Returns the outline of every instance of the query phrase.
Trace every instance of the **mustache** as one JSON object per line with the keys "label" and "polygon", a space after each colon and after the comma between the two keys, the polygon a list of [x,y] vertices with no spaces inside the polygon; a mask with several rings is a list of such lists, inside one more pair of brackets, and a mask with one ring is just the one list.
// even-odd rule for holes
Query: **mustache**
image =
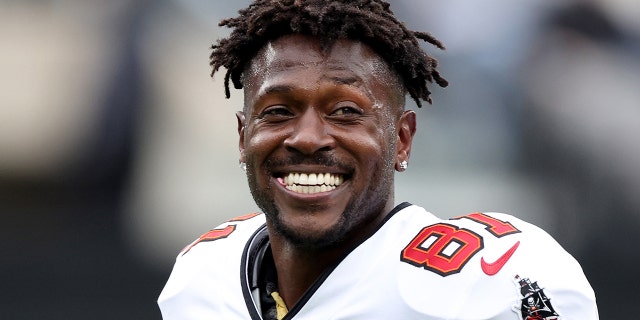
{"label": "mustache", "polygon": [[268,170],[272,171],[273,168],[279,168],[287,166],[300,165],[312,165],[338,168],[345,171],[351,172],[354,167],[337,159],[334,156],[326,154],[320,154],[310,155],[296,154],[285,158],[274,158],[266,160],[266,165]]}

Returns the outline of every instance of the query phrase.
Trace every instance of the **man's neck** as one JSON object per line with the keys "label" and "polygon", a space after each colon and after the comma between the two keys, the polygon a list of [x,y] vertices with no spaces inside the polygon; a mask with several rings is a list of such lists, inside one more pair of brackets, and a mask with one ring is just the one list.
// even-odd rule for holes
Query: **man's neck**
{"label": "man's neck", "polygon": [[271,235],[270,240],[274,261],[278,277],[278,292],[290,309],[313,284],[327,268],[335,263],[346,253],[346,249],[342,247],[338,247],[330,249],[316,250],[311,250],[294,246],[277,235]]}
{"label": "man's neck", "polygon": [[345,235],[345,241],[328,247],[318,248],[312,248],[295,245],[280,233],[274,231],[273,226],[267,220],[271,248],[278,279],[278,292],[289,308],[293,307],[303,295],[314,283],[328,267],[332,266],[375,232],[384,219],[393,209],[393,203],[391,199],[380,213],[372,219],[352,228],[351,232]]}

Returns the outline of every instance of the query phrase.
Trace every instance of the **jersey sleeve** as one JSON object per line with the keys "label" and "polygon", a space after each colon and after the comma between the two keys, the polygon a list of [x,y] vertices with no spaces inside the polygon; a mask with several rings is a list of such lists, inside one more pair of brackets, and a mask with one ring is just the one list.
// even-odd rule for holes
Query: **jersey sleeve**
{"label": "jersey sleeve", "polygon": [[439,319],[546,320],[570,319],[591,320],[599,319],[594,293],[579,263],[551,236],[540,228],[510,215],[499,213],[474,213],[447,220],[439,220],[411,230],[411,237],[406,240],[400,256],[401,267],[397,277],[404,303],[423,314]]}
{"label": "jersey sleeve", "polygon": [[[515,294],[515,302],[512,307],[514,312],[523,320],[543,319],[547,320],[562,319],[578,319],[583,320],[599,318],[596,303],[595,294],[577,260],[568,252],[550,235],[541,228],[506,214],[496,213],[484,213],[476,216],[472,215],[462,218],[470,227],[474,224],[483,225],[483,229],[477,232],[485,235],[486,249],[481,253],[479,266],[483,277],[493,278],[499,275],[504,282],[508,276],[513,286]],[[497,221],[503,222],[508,225],[493,222]]]}
{"label": "jersey sleeve", "polygon": [[158,299],[158,303],[164,320],[179,319],[233,319],[248,318],[240,283],[240,276],[242,253],[245,245],[255,230],[264,224],[264,215],[252,214],[232,219],[209,231],[185,247],[178,255],[170,276]]}

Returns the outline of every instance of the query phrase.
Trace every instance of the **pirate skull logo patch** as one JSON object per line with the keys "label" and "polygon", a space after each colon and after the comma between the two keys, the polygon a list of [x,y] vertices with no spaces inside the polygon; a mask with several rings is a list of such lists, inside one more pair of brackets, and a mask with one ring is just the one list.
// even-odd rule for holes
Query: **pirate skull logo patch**
{"label": "pirate skull logo patch", "polygon": [[542,287],[541,289],[536,281],[532,282],[527,278],[522,278],[518,275],[515,275],[514,281],[517,285],[522,296],[521,303],[518,305],[514,306],[514,310],[520,315],[522,320],[559,320],[560,316],[554,309],[549,298],[545,294]]}

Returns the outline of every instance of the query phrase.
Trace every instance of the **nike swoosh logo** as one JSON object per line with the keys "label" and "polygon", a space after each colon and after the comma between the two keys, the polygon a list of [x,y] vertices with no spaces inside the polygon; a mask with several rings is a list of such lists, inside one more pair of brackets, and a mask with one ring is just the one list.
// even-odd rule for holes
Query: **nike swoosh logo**
{"label": "nike swoosh logo", "polygon": [[481,267],[484,273],[490,276],[492,276],[498,273],[511,257],[520,245],[520,241],[517,241],[512,247],[494,262],[490,263],[486,262],[482,256],[481,261]]}

